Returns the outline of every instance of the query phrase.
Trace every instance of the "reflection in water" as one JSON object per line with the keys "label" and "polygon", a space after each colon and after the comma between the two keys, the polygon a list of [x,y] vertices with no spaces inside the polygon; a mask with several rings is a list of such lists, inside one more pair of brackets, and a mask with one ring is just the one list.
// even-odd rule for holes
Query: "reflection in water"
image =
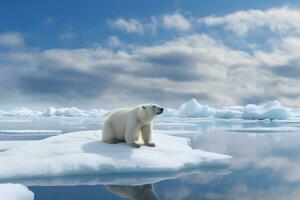
{"label": "reflection in water", "polygon": [[[212,168],[212,167],[189,171],[182,171],[181,173],[171,174],[160,173],[156,174],[155,173],[135,174],[97,175],[75,176],[56,177],[48,178],[22,179],[11,180],[10,182],[23,184],[30,187],[29,188],[35,195],[35,200],[81,200],[86,199],[90,200],[107,199],[113,200],[116,199],[145,200],[158,200],[160,196],[163,199],[176,199],[184,194],[187,189],[182,190],[181,188],[177,188],[171,185],[168,188],[169,192],[168,197],[162,194],[161,189],[158,185],[163,182],[168,183],[171,179],[181,184],[181,180],[194,181],[195,185],[209,183],[214,180],[229,174],[228,168],[224,166],[225,167],[220,167]],[[155,185],[156,191],[154,191],[154,183]]]}
{"label": "reflection in water", "polygon": [[152,184],[145,184],[147,185],[133,186],[115,185],[108,185],[106,186],[107,190],[111,192],[120,197],[132,200],[157,200],[159,199],[156,194],[154,190],[154,188]]}
{"label": "reflection in water", "polygon": [[198,148],[210,151],[228,154],[233,156],[231,167],[232,173],[218,178],[202,182],[203,177],[191,176],[182,177],[174,181],[169,181],[167,185],[160,183],[157,184],[157,190],[159,195],[159,189],[164,190],[164,197],[171,197],[166,199],[178,199],[173,191],[180,191],[185,196],[179,199],[193,199],[196,195],[197,199],[227,199],[225,200],[254,199],[276,200],[285,199],[294,200],[299,199],[300,191],[300,136],[299,131],[293,133],[289,132],[255,133],[235,132],[235,133],[224,130],[216,130],[206,134],[195,135],[191,139],[193,148]]}

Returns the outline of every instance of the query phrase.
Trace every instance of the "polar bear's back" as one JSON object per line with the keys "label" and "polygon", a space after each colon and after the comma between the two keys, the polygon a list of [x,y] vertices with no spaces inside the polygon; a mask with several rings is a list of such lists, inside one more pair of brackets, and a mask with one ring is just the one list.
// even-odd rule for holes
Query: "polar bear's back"
{"label": "polar bear's back", "polygon": [[106,123],[109,123],[113,129],[114,133],[115,133],[117,138],[120,139],[124,139],[124,133],[128,124],[128,121],[135,121],[135,119],[132,119],[136,117],[136,109],[128,108],[122,108],[120,109],[119,109],[110,114],[110,116],[106,119]]}

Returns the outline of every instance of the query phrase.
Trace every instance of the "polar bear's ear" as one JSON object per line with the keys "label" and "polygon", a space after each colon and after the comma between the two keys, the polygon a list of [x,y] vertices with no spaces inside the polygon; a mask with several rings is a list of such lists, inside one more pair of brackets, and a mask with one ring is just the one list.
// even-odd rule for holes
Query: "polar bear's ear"
{"label": "polar bear's ear", "polygon": [[144,109],[147,107],[143,106],[141,107]]}

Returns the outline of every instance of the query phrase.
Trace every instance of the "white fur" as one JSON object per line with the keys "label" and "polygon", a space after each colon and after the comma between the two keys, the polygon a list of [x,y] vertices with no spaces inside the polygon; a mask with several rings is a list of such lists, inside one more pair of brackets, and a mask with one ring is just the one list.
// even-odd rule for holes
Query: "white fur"
{"label": "white fur", "polygon": [[116,141],[125,141],[129,146],[140,147],[135,143],[141,135],[145,144],[149,145],[153,144],[151,139],[152,131],[152,120],[158,115],[161,108],[157,105],[153,104],[144,104],[146,105],[141,105],[134,108],[123,108],[115,111],[111,114],[107,118],[104,123],[103,132],[103,141],[109,143],[116,143]]}

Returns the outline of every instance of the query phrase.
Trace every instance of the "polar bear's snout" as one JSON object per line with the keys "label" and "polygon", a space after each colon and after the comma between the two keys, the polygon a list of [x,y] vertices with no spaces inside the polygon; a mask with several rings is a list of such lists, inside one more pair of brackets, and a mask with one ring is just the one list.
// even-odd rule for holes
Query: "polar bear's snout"
{"label": "polar bear's snout", "polygon": [[154,108],[157,115],[163,114],[162,113],[164,109],[164,108],[157,106],[154,107]]}
{"label": "polar bear's snout", "polygon": [[164,109],[162,108],[160,108],[159,114],[161,114],[162,113]]}

